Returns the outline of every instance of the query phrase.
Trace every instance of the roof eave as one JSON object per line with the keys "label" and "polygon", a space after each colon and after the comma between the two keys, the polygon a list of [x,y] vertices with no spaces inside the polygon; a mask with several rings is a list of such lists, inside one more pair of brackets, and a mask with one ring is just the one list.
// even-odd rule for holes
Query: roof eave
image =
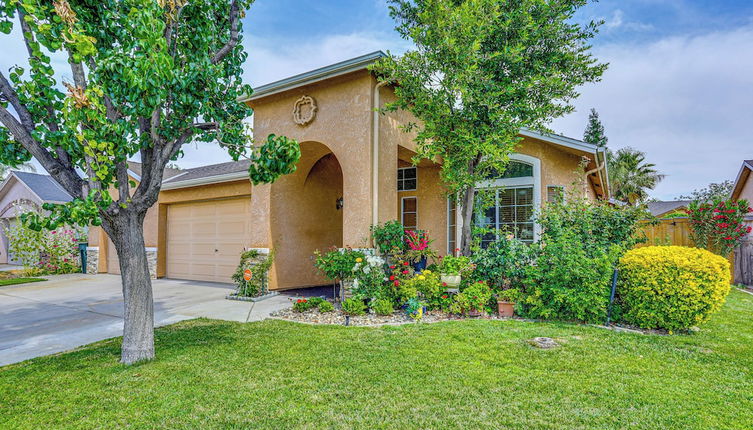
{"label": "roof eave", "polygon": [[[744,179],[747,179],[751,171],[753,171],[753,166],[745,161],[744,161],[737,175],[734,183],[733,188],[730,194],[730,198],[734,200],[737,198],[742,190],[743,186]],[[748,174],[743,179],[743,176],[745,173],[747,169]]]}
{"label": "roof eave", "polygon": [[219,183],[228,182],[249,178],[247,171],[243,171],[239,172],[235,172],[226,174],[204,177],[172,182],[163,182],[161,189],[164,190],[169,190],[215,184]]}
{"label": "roof eave", "polygon": [[254,89],[252,95],[243,95],[238,98],[238,102],[246,102],[255,100],[272,95],[339,76],[366,69],[370,65],[380,59],[387,56],[383,51],[376,51],[371,53],[294,76],[260,86]]}

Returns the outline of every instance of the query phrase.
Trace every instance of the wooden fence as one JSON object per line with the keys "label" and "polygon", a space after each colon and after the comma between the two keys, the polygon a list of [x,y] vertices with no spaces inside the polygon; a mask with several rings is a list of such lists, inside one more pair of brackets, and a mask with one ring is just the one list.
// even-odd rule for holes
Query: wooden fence
{"label": "wooden fence", "polygon": [[[661,245],[671,245],[692,247],[694,244],[690,236],[691,230],[690,223],[688,218],[684,218],[661,219],[658,224],[646,223],[642,229],[646,236],[647,241],[636,246],[639,247]],[[732,278],[734,283],[749,285],[753,285],[753,237],[750,237],[741,244],[729,258],[731,265]]]}

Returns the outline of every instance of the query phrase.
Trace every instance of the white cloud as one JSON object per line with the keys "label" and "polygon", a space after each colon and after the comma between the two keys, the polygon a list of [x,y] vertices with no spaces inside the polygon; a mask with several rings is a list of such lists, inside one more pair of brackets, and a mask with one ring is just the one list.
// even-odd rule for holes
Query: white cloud
{"label": "white cloud", "polygon": [[597,57],[611,63],[601,82],[582,89],[582,95],[576,102],[577,112],[554,123],[553,129],[574,137],[581,137],[590,107],[597,108],[605,125],[611,148],[630,146],[643,150],[667,177],[656,189],[654,195],[660,198],[671,198],[709,183],[734,178],[742,159],[753,157],[753,140],[750,136],[750,127],[753,120],[753,55],[753,26],[736,29],[697,36],[673,37],[646,44],[610,45],[596,49]]}

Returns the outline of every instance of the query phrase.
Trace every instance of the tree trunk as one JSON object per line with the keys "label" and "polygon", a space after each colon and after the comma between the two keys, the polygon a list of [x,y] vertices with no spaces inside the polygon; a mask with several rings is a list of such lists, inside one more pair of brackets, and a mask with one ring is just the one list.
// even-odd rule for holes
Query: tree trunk
{"label": "tree trunk", "polygon": [[475,194],[476,187],[468,187],[463,193],[461,211],[462,222],[460,244],[461,254],[469,257],[471,253],[472,233],[472,228]]}
{"label": "tree trunk", "polygon": [[111,221],[113,233],[111,238],[116,249],[120,266],[124,304],[124,331],[121,352],[121,363],[130,364],[155,358],[154,347],[154,330],[153,295],[143,235],[143,222],[145,214],[122,212],[115,219]]}

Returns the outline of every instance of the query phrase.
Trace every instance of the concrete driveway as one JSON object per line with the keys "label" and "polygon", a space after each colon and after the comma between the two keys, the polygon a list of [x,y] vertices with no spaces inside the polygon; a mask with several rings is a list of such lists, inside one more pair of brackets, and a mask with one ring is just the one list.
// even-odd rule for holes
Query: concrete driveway
{"label": "concrete driveway", "polygon": [[[101,274],[94,275],[75,274],[49,277],[49,281],[15,286],[0,287],[0,366],[71,349],[97,341],[122,335],[123,323],[123,305],[120,276]],[[229,285],[177,280],[153,280],[155,319],[155,325],[160,326],[183,320],[201,317],[244,322],[262,320],[272,312],[292,305],[287,296],[281,295],[257,303],[225,300],[225,296],[232,290]]]}

